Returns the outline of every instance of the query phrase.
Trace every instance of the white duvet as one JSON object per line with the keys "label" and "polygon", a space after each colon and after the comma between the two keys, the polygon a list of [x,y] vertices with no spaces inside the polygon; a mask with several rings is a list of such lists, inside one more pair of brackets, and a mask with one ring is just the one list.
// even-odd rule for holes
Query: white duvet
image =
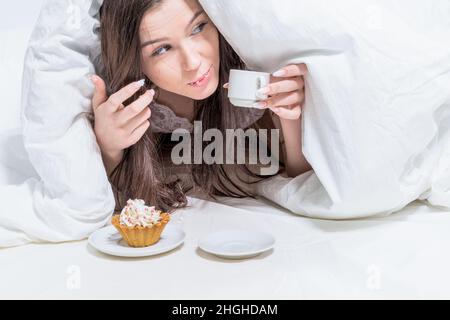
{"label": "white duvet", "polygon": [[[303,119],[303,151],[314,170],[293,179],[287,179],[280,176],[259,185],[260,194],[298,214],[333,219],[351,218],[395,212],[417,198],[427,199],[431,204],[450,208],[450,37],[450,4],[448,0],[425,1],[413,0],[365,1],[345,0],[334,3],[323,0],[264,0],[200,0],[210,17],[248,65],[255,70],[272,71],[289,63],[306,63],[310,71],[307,81],[307,93]],[[61,241],[82,239],[106,223],[113,209],[114,201],[93,132],[86,118],[92,87],[85,76],[94,70],[92,59],[98,52],[98,39],[94,30],[99,2],[76,0],[50,0],[45,3],[30,43],[24,71],[22,113],[24,145],[27,157],[22,157],[25,179],[12,182],[7,179],[6,168],[22,169],[12,157],[0,157],[0,178],[5,175],[0,191],[0,247],[23,244],[32,241]],[[8,135],[2,143],[11,145]]]}
{"label": "white duvet", "polygon": [[382,0],[370,1],[346,0],[335,2],[324,0],[245,0],[200,0],[220,30],[252,69],[267,71],[274,71],[285,64],[305,62],[311,74],[307,79],[307,93],[303,119],[303,152],[315,171],[288,180],[280,176],[260,186],[261,194],[296,213],[310,216],[335,219],[360,217],[397,211],[417,198],[426,199],[432,204],[450,208],[450,0],[428,2],[421,0]]}
{"label": "white duvet", "polygon": [[[0,142],[4,152],[1,158],[3,183],[0,187],[0,247],[12,246],[33,242],[47,241],[58,242],[83,239],[95,230],[105,225],[114,210],[114,197],[102,161],[93,131],[86,114],[91,111],[90,101],[92,90],[90,82],[86,75],[94,73],[94,68],[90,60],[98,46],[98,41],[93,32],[94,26],[98,22],[88,13],[92,5],[91,1],[58,1],[45,1],[30,40],[24,64],[21,117],[23,141],[26,153],[21,152],[20,135],[14,130],[2,133]],[[11,170],[25,171],[24,178],[10,182]]]}

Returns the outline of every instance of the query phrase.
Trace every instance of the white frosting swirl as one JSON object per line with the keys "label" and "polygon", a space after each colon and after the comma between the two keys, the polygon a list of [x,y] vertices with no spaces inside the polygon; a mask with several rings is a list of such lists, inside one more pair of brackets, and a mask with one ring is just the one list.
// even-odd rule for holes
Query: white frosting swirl
{"label": "white frosting swirl", "polygon": [[150,207],[145,205],[145,201],[139,199],[131,200],[131,199],[127,201],[127,205],[122,209],[120,216],[120,223],[129,227],[134,227],[138,226],[147,227],[157,223],[161,220],[161,211],[155,209],[155,207]]}

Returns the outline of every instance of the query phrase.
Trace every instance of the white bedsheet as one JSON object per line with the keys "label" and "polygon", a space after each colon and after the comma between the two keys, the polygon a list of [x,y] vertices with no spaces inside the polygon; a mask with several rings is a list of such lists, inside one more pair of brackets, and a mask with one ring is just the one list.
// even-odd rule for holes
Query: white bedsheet
{"label": "white bedsheet", "polygon": [[[265,201],[228,199],[225,205],[191,198],[192,208],[179,211],[171,222],[182,227],[187,235],[185,244],[172,252],[155,257],[134,259],[117,258],[105,255],[90,247],[86,241],[46,245],[32,245],[0,250],[0,298],[51,298],[62,299],[75,298],[176,299],[246,299],[343,298],[450,298],[450,249],[450,214],[424,205],[416,201],[400,212],[388,217],[346,221],[329,221],[306,218],[291,214],[283,209],[268,205]],[[197,240],[207,233],[229,227],[257,229],[273,233],[277,242],[274,250],[257,258],[243,261],[230,261],[219,259],[203,253],[197,249]]]}

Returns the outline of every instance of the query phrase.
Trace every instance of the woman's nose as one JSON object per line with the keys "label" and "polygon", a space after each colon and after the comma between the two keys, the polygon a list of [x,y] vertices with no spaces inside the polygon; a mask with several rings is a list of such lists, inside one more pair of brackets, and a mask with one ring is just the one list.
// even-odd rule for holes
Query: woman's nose
{"label": "woman's nose", "polygon": [[183,63],[183,67],[186,71],[190,71],[197,70],[199,67],[201,63],[201,57],[199,53],[192,47],[187,46],[183,48],[183,57],[184,55]]}

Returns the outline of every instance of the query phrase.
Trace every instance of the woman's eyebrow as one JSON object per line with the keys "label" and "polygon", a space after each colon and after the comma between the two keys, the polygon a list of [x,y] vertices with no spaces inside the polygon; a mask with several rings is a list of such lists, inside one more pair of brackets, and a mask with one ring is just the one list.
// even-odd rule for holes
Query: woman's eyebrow
{"label": "woman's eyebrow", "polygon": [[[164,40],[169,40],[169,38],[165,37],[163,38],[162,38],[151,40],[145,42],[141,45],[141,49],[145,47],[146,46],[159,42],[166,41]],[[186,28],[188,28],[200,15],[204,13],[204,11],[205,10],[201,9],[193,15]]]}

